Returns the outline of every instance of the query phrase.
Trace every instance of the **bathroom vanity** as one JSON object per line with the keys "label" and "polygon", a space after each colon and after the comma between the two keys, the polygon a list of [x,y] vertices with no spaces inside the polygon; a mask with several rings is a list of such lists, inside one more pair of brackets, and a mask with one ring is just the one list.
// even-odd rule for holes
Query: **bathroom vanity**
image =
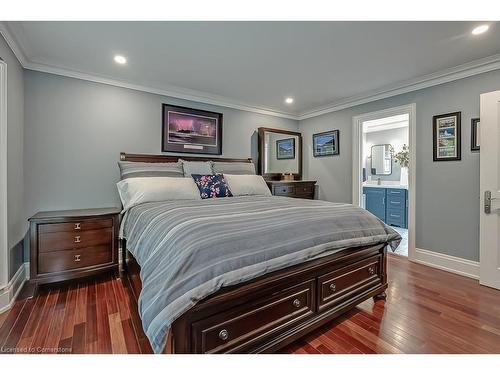
{"label": "bathroom vanity", "polygon": [[363,190],[365,205],[366,209],[378,217],[387,224],[403,228],[408,228],[408,192],[406,186],[394,185],[376,185],[368,184],[363,186]]}

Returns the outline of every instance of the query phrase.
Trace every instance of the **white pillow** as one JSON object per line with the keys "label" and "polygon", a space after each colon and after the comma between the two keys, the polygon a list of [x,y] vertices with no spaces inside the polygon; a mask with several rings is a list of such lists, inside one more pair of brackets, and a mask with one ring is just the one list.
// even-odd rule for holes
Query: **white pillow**
{"label": "white pillow", "polygon": [[184,177],[191,177],[192,174],[210,175],[213,174],[212,166],[212,162],[211,161],[201,162],[195,162],[187,161],[180,159],[179,160],[182,164],[183,169],[184,173]]}
{"label": "white pillow", "polygon": [[233,196],[257,195],[270,196],[272,195],[265,181],[262,176],[258,175],[238,175],[224,174],[224,177],[230,189]]}
{"label": "white pillow", "polygon": [[118,191],[125,211],[133,206],[141,203],[174,200],[201,200],[200,194],[196,184],[192,178],[176,177],[138,177],[125,179],[117,183]]}

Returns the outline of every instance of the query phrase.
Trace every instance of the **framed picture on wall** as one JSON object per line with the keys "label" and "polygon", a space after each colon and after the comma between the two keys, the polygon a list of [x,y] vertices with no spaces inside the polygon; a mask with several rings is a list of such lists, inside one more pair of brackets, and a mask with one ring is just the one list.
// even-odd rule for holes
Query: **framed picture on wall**
{"label": "framed picture on wall", "polygon": [[295,159],[295,138],[286,138],[288,139],[284,139],[276,140],[276,156],[278,160],[291,159]]}
{"label": "framed picture on wall", "polygon": [[451,113],[433,116],[433,161],[454,161],[461,160],[461,112]]}
{"label": "framed picture on wall", "polygon": [[314,134],[313,135],[313,157],[322,157],[326,156],[339,155],[339,130],[330,131]]}
{"label": "framed picture on wall", "polygon": [[480,119],[478,118],[475,118],[471,119],[471,151],[480,151]]}
{"label": "framed picture on wall", "polygon": [[222,155],[222,128],[223,114],[219,113],[165,104],[163,104],[162,133],[162,152],[172,152]]}

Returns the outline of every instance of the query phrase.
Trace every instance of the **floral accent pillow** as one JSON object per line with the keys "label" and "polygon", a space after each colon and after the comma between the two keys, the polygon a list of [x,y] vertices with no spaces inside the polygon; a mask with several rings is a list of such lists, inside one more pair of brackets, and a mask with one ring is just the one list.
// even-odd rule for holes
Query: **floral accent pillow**
{"label": "floral accent pillow", "polygon": [[208,175],[192,174],[192,178],[193,178],[200,192],[200,195],[202,199],[212,198],[231,197],[233,196],[222,174]]}

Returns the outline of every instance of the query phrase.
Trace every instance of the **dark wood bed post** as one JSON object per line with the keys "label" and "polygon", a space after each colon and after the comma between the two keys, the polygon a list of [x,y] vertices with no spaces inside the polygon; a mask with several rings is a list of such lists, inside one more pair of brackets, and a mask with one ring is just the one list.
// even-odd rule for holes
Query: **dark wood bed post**
{"label": "dark wood bed post", "polygon": [[[387,253],[389,246],[390,245],[387,245],[384,250],[385,255],[383,258],[381,275],[383,284],[387,284]],[[386,290],[385,290],[380,293],[376,295],[373,297],[374,301],[380,300],[384,300],[384,302],[387,298],[387,294]]]}

